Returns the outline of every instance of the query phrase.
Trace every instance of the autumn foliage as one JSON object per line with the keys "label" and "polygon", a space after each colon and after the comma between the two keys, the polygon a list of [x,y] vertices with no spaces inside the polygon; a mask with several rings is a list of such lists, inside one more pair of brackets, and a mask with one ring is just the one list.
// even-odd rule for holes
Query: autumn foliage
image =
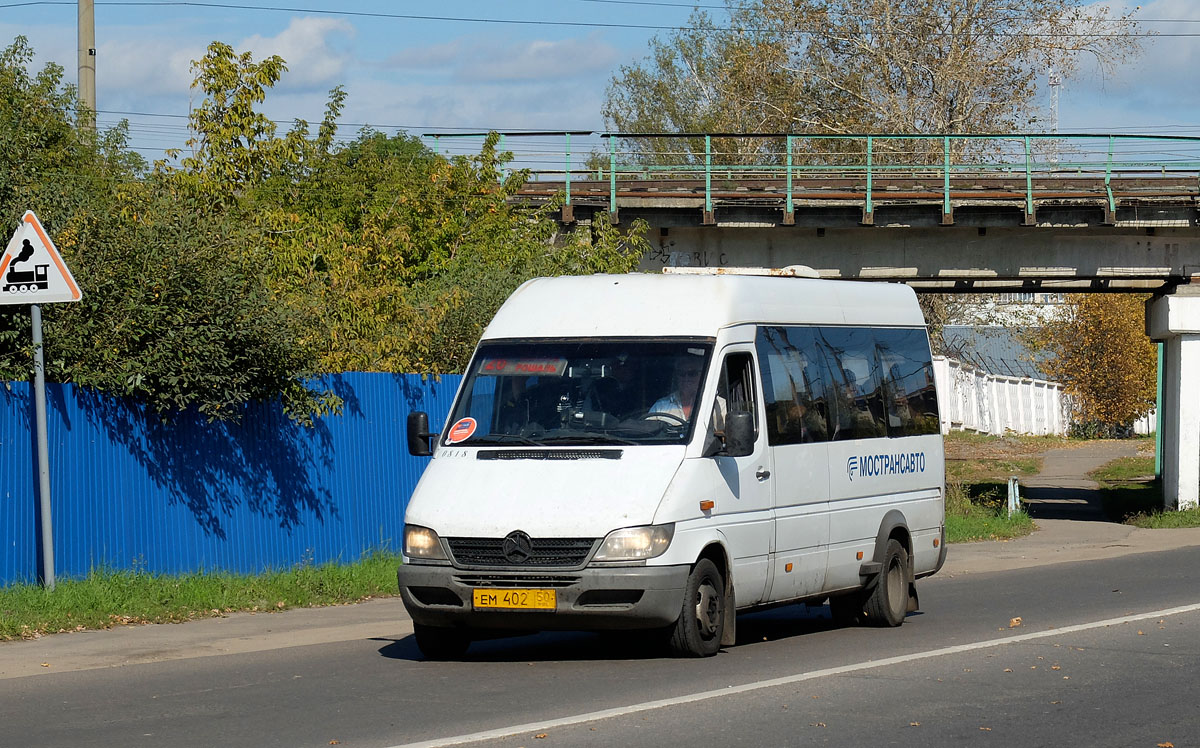
{"label": "autumn foliage", "polygon": [[1156,394],[1157,360],[1156,345],[1145,335],[1145,296],[1129,294],[1073,294],[1068,296],[1061,317],[1054,323],[1040,327],[1033,335],[1035,346],[1054,355],[1043,365],[1049,377],[1062,383],[1074,402],[1076,423],[1099,426],[1101,432],[1113,433],[1126,427],[1154,406]]}

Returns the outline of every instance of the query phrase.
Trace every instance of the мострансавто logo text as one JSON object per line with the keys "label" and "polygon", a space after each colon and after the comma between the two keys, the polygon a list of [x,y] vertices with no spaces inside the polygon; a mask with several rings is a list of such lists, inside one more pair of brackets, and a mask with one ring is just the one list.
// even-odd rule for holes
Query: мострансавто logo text
{"label": "\u043c\u043e\u0441\u0442\u0440\u0430\u043d\u0441\u0430\u0432\u0442\u043e logo text", "polygon": [[926,463],[926,457],[924,452],[910,452],[884,455],[875,455],[853,456],[848,459],[846,468],[848,477],[852,482],[856,476],[863,477],[872,477],[921,473],[925,471]]}

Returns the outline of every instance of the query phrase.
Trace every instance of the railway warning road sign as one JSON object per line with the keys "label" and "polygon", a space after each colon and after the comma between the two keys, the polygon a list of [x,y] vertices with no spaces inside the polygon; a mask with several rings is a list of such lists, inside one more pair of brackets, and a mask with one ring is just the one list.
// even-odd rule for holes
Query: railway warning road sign
{"label": "railway warning road sign", "polygon": [[28,210],[23,216],[21,225],[10,240],[0,260],[0,305],[23,304],[39,304],[77,301],[81,300],[81,292],[70,271],[34,213]]}

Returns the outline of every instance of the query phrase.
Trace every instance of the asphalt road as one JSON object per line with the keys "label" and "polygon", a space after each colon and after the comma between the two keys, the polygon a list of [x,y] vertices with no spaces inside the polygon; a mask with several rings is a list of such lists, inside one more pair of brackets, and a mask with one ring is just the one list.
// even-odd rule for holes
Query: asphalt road
{"label": "asphalt road", "polygon": [[918,583],[922,609],[898,629],[835,628],[822,608],[787,607],[739,619],[739,645],[706,660],[671,660],[621,639],[587,634],[549,634],[476,643],[464,662],[424,662],[401,621],[392,635],[82,670],[0,679],[0,746],[328,746],[391,746],[472,741],[502,746],[831,745],[1200,746],[1200,546],[1163,552],[979,573],[941,574]]}

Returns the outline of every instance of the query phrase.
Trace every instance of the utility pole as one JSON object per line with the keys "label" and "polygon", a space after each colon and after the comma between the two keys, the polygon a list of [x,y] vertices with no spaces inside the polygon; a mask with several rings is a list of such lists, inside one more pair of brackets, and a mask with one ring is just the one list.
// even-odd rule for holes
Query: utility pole
{"label": "utility pole", "polygon": [[[1051,91],[1050,124],[1051,131],[1054,135],[1058,135],[1059,119],[1059,93],[1062,83],[1061,75],[1052,67],[1048,71],[1048,83]],[[1058,140],[1054,138],[1051,142],[1051,161],[1056,167],[1058,163]]]}
{"label": "utility pole", "polygon": [[96,126],[95,113],[96,109],[95,68],[96,51],[95,46],[94,0],[78,0],[78,17],[77,26],[78,48],[78,84],[79,102],[91,112],[84,124],[94,130]]}

